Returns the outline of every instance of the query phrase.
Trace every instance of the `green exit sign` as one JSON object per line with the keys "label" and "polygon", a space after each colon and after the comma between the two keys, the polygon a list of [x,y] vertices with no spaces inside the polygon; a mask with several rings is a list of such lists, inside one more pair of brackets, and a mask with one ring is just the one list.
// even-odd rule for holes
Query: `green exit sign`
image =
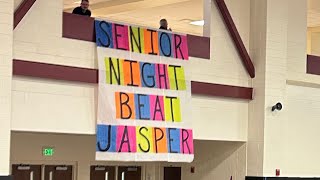
{"label": "green exit sign", "polygon": [[54,148],[48,147],[44,148],[43,149],[43,156],[53,156],[54,152]]}

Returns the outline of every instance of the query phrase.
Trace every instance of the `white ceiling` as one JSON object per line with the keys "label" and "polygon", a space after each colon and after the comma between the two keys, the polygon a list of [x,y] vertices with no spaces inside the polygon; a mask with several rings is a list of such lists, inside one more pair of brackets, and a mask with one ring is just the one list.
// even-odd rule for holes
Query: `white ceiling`
{"label": "white ceiling", "polygon": [[[167,19],[171,28],[175,31],[191,34],[202,35],[203,28],[200,26],[189,25],[190,21],[199,20],[203,20],[203,0],[90,0],[90,8],[94,17],[103,18],[108,20],[137,25],[158,28],[160,19],[165,18]],[[320,26],[320,0],[308,0],[308,27],[316,27]],[[79,5],[80,1],[78,0],[64,0],[64,6],[65,10],[70,12],[75,7]]]}
{"label": "white ceiling", "polygon": [[[199,20],[203,20],[203,0],[90,0],[90,9],[94,17],[103,18],[108,20],[137,25],[158,28],[159,26],[159,21],[161,18],[165,18],[169,21],[169,25],[173,30],[173,31],[186,33],[191,34],[202,35],[203,28],[201,26],[189,25],[190,21]],[[64,6],[65,10],[70,12],[75,7],[79,5],[79,0],[64,0]]]}

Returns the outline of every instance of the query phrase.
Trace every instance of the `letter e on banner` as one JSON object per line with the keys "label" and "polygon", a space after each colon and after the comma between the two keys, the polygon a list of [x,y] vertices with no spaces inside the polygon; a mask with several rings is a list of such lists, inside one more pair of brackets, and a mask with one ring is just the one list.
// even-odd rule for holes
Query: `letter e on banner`
{"label": "letter e on banner", "polygon": [[113,34],[113,40],[114,44],[113,46],[115,49],[126,50],[128,51],[129,49],[129,42],[128,31],[128,27],[127,25],[123,25],[114,23],[113,26],[113,30],[112,28]]}

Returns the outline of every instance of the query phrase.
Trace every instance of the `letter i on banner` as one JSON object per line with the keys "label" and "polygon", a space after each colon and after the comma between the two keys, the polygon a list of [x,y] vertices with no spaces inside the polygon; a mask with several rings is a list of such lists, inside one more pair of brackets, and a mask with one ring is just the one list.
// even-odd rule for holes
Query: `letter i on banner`
{"label": "letter i on banner", "polygon": [[139,62],[130,60],[124,60],[123,63],[124,82],[124,85],[129,86],[137,87],[141,86],[140,73],[140,69]]}
{"label": "letter i on banner", "polygon": [[158,32],[156,30],[146,29],[144,31],[144,36],[145,44],[144,42],[145,48],[145,54],[154,55],[159,55],[159,49],[158,36]]}

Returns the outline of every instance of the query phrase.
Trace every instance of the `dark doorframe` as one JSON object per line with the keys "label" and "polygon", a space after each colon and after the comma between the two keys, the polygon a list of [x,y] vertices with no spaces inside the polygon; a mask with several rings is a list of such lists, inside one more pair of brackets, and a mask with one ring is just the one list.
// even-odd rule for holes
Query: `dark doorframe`
{"label": "dark doorframe", "polygon": [[62,165],[45,165],[45,180],[73,180],[73,167],[70,165],[64,166],[66,165],[60,166]]}
{"label": "dark doorframe", "polygon": [[164,167],[164,180],[181,180],[181,167]]}
{"label": "dark doorframe", "polygon": [[116,169],[116,167],[112,166],[91,166],[90,169],[90,180],[105,180],[106,178],[106,176],[108,176],[108,180],[114,180],[116,179],[115,175]]}
{"label": "dark doorframe", "polygon": [[33,178],[33,180],[41,180],[41,165],[21,165],[16,164],[12,165],[12,176],[14,179],[15,180],[31,180],[29,179]]}
{"label": "dark doorframe", "polygon": [[141,180],[142,176],[141,178],[141,167],[129,167],[122,166],[118,167],[118,180],[123,180],[124,177],[124,180]]}

